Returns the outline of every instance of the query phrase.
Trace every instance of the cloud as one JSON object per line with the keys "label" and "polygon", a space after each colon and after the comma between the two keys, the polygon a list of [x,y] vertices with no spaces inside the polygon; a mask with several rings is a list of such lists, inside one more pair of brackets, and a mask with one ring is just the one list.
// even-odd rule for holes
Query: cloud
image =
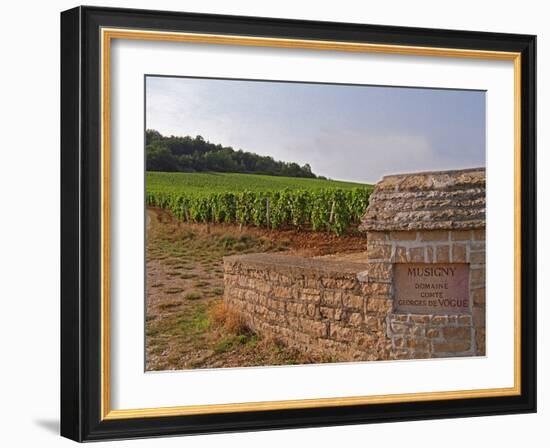
{"label": "cloud", "polygon": [[314,172],[334,179],[375,182],[387,174],[416,171],[453,169],[485,165],[485,93],[477,91],[454,91],[448,90],[274,82],[261,82],[183,78],[149,78],[147,80],[147,127],[156,129],[165,135],[201,135],[207,140],[264,155],[270,155],[276,159],[310,164]]}
{"label": "cloud", "polygon": [[345,179],[362,182],[375,182],[384,175],[398,172],[431,169],[437,166],[437,156],[426,136],[417,135],[348,131],[342,131],[329,134],[325,132],[318,136],[306,150],[310,154],[312,168],[321,174],[332,178]]}

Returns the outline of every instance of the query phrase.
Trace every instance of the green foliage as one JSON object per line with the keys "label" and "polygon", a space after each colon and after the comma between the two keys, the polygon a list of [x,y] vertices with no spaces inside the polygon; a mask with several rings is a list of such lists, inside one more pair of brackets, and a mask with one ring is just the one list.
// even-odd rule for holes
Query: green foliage
{"label": "green foliage", "polygon": [[259,192],[280,191],[285,189],[294,190],[299,189],[311,191],[339,188],[347,190],[355,188],[373,188],[369,185],[350,182],[316,179],[252,174],[211,172],[205,173],[154,172],[153,172],[147,172],[146,177],[147,192],[179,193],[184,192],[194,196],[209,196],[215,193]]}
{"label": "green foliage", "polygon": [[312,179],[278,178],[266,176],[212,173],[208,174],[186,173],[147,173],[146,204],[171,210],[180,220],[202,223],[231,223],[276,229],[293,227],[321,231],[330,231],[340,236],[352,225],[358,223],[368,204],[368,200],[372,187],[368,185]]}
{"label": "green foliage", "polygon": [[205,171],[216,172],[247,173],[258,173],[277,176],[312,178],[318,177],[312,172],[310,164],[301,166],[293,162],[276,161],[271,156],[263,156],[241,150],[235,150],[231,147],[226,147],[206,141],[201,135],[194,137],[164,136],[155,130],[149,129],[146,133],[146,166],[148,171],[179,172],[201,172]]}

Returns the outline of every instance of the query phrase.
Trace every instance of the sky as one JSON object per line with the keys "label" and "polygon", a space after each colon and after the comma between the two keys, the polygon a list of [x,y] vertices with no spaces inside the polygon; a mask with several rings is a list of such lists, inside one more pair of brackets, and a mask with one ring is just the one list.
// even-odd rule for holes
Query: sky
{"label": "sky", "polygon": [[314,173],[333,179],[374,183],[389,174],[485,166],[485,92],[475,91],[356,85],[302,83],[161,77],[147,76],[146,81],[146,127],[167,135],[201,135],[205,140],[290,162],[309,163]]}

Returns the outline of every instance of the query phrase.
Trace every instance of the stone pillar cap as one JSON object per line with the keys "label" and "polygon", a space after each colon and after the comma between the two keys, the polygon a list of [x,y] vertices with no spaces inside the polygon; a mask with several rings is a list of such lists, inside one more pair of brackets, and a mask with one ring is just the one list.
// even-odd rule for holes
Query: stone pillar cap
{"label": "stone pillar cap", "polygon": [[359,229],[367,231],[380,231],[478,229],[485,228],[486,199],[485,176],[485,168],[472,168],[460,170],[423,172],[385,176],[376,186],[369,199],[369,204]]}

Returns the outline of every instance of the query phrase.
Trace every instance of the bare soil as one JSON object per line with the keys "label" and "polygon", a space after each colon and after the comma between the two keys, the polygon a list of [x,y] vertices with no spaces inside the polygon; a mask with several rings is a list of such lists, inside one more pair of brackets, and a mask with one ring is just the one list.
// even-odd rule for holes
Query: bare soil
{"label": "bare soil", "polygon": [[188,224],[178,221],[168,212],[155,208],[147,208],[146,337],[146,370],[177,370],[195,368],[237,367],[265,365],[300,364],[332,361],[328,359],[316,358],[287,347],[275,340],[264,338],[245,328],[228,329],[213,318],[214,313],[223,299],[223,256],[243,253],[262,252],[283,252],[289,254],[316,257],[331,257],[335,259],[354,259],[356,253],[366,251],[366,238],[358,233],[338,237],[329,233],[294,230],[272,230],[225,225]]}

